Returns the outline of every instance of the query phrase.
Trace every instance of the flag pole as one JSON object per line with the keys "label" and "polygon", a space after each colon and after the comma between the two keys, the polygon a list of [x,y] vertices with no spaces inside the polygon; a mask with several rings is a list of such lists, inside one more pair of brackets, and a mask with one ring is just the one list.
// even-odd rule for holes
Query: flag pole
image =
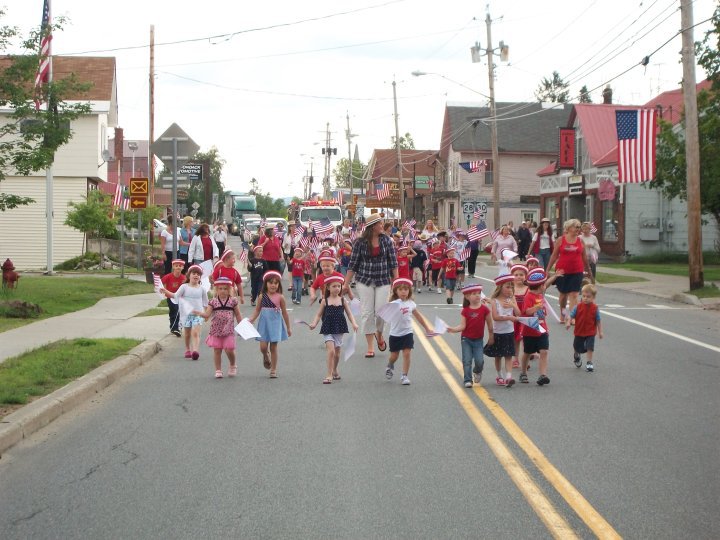
{"label": "flag pole", "polygon": [[[47,259],[46,266],[47,268],[46,275],[53,275],[53,217],[54,212],[53,181],[53,171],[54,153],[53,159],[46,170],[46,217],[47,221],[46,225]],[[48,60],[49,64],[48,71],[48,78],[47,111],[48,115],[53,114],[52,103],[52,98],[50,88],[53,78],[53,67],[51,47],[51,40],[48,45]],[[41,29],[45,32],[51,32],[50,23],[51,25],[51,0],[46,0],[48,4],[48,27]]]}

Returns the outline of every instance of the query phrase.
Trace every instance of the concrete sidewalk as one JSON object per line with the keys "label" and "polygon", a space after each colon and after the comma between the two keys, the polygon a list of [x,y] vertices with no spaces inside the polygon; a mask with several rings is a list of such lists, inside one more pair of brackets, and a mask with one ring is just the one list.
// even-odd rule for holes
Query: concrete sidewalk
{"label": "concrete sidewalk", "polygon": [[20,355],[28,351],[62,339],[87,338],[115,338],[124,337],[157,342],[169,334],[169,321],[167,315],[144,317],[136,317],[136,315],[156,306],[161,300],[156,293],[143,294],[105,298],[93,306],[82,310],[42,320],[1,333],[3,346],[0,350],[0,364],[8,358]]}

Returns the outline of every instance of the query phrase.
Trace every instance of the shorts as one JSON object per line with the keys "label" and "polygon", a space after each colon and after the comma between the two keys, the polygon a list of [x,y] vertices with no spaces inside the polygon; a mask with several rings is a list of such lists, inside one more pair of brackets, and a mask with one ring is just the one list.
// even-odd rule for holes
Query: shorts
{"label": "shorts", "polygon": [[183,324],[183,328],[191,328],[197,326],[201,326],[204,321],[203,317],[193,314],[188,315]]}
{"label": "shorts", "polygon": [[444,281],[444,286],[446,290],[452,291],[455,289],[456,285],[456,278],[445,278]]}
{"label": "shorts", "polygon": [[549,350],[549,335],[546,333],[539,336],[523,336],[523,349],[524,353],[529,354],[539,353],[542,350]]}
{"label": "shorts", "polygon": [[580,354],[586,353],[588,351],[594,351],[595,335],[591,336],[575,336],[573,342],[573,347],[574,351]]}
{"label": "shorts", "polygon": [[323,337],[325,343],[329,342],[333,342],[335,348],[339,348],[342,346],[343,338],[344,334],[324,334]]}
{"label": "shorts", "polygon": [[389,336],[389,348],[390,352],[398,352],[407,349],[414,349],[414,337],[413,333],[410,333],[402,336]]}
{"label": "shorts", "polygon": [[465,263],[463,260],[458,266],[456,270],[458,275],[464,275],[465,273]]}
{"label": "shorts", "polygon": [[432,269],[432,280],[433,284],[437,282],[439,274],[441,269],[439,268],[437,269]]}
{"label": "shorts", "polygon": [[423,279],[423,270],[420,268],[415,267],[417,268],[413,268],[412,277],[413,280],[418,281]]}
{"label": "shorts", "polygon": [[566,294],[580,291],[582,286],[583,274],[581,271],[580,273],[566,274],[557,278],[555,283],[559,292]]}

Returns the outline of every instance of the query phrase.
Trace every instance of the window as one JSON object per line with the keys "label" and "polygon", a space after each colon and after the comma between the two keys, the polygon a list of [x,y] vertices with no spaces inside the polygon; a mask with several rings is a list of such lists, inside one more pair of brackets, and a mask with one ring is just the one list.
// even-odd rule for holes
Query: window
{"label": "window", "polygon": [[557,205],[555,199],[546,199],[545,217],[550,219],[553,228],[556,221],[556,215]]}
{"label": "window", "polygon": [[585,209],[585,221],[589,222],[593,222],[594,216],[594,197],[591,195],[586,196]]}
{"label": "window", "polygon": [[527,221],[531,221],[532,222],[537,221],[536,214],[534,211],[523,211],[522,214],[522,220],[523,222]]}
{"label": "window", "polygon": [[602,206],[602,240],[613,242],[618,240],[618,223],[616,218],[615,201],[603,201]]}
{"label": "window", "polygon": [[453,220],[455,216],[455,203],[449,203],[449,216],[450,220]]}
{"label": "window", "polygon": [[484,173],[484,184],[487,185],[492,186],[493,184],[493,167],[492,160],[487,160],[488,164]]}

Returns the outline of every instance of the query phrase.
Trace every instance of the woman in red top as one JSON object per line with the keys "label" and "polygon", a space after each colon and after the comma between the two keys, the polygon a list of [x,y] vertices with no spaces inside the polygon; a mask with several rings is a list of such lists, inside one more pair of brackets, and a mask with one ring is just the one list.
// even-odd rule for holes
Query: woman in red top
{"label": "woman in red top", "polygon": [[197,228],[194,238],[192,238],[188,252],[188,259],[199,265],[201,263],[208,260],[214,260],[218,258],[220,254],[217,245],[211,236],[208,224],[204,223]]}
{"label": "woman in red top", "polygon": [[[580,236],[581,224],[578,219],[570,219],[564,223],[564,235],[556,241],[548,266],[548,271],[556,264],[556,269],[564,274],[555,281],[559,292],[559,303],[563,319],[568,316],[570,311],[574,308],[578,301],[578,295],[582,285],[584,271],[589,272],[589,262],[584,247],[584,242]],[[566,307],[569,308],[566,313]]]}
{"label": "woman in red top", "polygon": [[282,258],[282,248],[280,240],[274,235],[274,228],[271,226],[265,228],[265,235],[258,240],[258,245],[263,246],[263,258],[268,264],[268,269],[277,271],[282,274],[282,270],[280,262]]}

